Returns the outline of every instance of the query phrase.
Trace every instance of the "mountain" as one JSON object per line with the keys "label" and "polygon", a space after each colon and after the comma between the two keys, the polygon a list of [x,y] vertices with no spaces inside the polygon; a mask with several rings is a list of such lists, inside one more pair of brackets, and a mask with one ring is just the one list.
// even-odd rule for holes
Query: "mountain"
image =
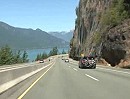
{"label": "mountain", "polygon": [[62,31],[64,32],[50,32],[48,33],[54,36],[62,39],[68,42],[70,42],[71,38],[72,40],[73,35],[73,31],[68,32]]}
{"label": "mountain", "polygon": [[19,28],[11,26],[3,22],[0,22],[0,47],[7,45],[9,45],[11,48],[16,49],[28,49],[41,48],[56,47],[54,46],[61,47],[66,47],[70,44],[69,43],[63,40],[58,38],[51,35],[46,32],[39,29],[34,30],[32,29]]}
{"label": "mountain", "polygon": [[100,63],[105,62],[109,65],[114,66],[112,67],[117,66],[121,67],[130,68],[130,0],[80,0],[79,3],[78,7],[76,7],[76,13],[77,17],[75,21],[75,28],[73,38],[70,43],[71,50],[70,51],[70,57],[76,59],[82,54],[86,55],[86,56],[90,55],[99,56],[97,57]]}

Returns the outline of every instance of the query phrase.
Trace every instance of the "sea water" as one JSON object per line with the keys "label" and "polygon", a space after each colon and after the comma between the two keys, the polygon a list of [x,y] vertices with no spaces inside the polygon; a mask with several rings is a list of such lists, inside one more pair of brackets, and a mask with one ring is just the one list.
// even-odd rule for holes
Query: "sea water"
{"label": "sea water", "polygon": [[[27,54],[28,54],[28,58],[30,62],[35,60],[38,54],[42,54],[45,53],[49,54],[49,52],[53,49],[49,48],[46,48],[48,49],[36,49],[26,50]],[[58,52],[61,53],[62,53],[63,49],[67,54],[69,50],[69,49],[70,48],[58,48]]]}

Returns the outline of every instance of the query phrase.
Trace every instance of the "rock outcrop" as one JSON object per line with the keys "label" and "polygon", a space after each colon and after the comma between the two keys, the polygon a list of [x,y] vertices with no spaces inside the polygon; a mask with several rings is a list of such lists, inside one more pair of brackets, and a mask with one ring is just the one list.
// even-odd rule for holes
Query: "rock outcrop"
{"label": "rock outcrop", "polygon": [[109,64],[110,62],[112,66],[114,66],[118,65],[122,67],[127,66],[128,66],[130,62],[129,63],[130,59],[130,19],[129,19],[127,20],[126,20],[119,25],[109,30],[107,34],[105,35],[105,39],[103,43],[101,53],[102,51],[102,56]]}
{"label": "rock outcrop", "polygon": [[[118,66],[125,67],[127,62],[127,67],[129,64],[128,60],[130,59],[129,54],[130,56],[130,50],[129,52],[130,46],[129,42],[130,33],[129,29],[130,29],[129,25],[130,26],[129,22],[130,22],[129,18],[130,13],[129,8],[130,10],[130,1],[128,0],[80,0],[79,5],[76,9],[76,12],[77,18],[75,22],[75,29],[73,37],[70,43],[71,50],[70,51],[70,56],[71,58],[78,59],[81,55],[82,54],[87,55],[91,55],[98,56],[98,59],[102,58],[105,59],[108,64],[111,64],[111,66]],[[122,64],[125,63],[125,65]]]}

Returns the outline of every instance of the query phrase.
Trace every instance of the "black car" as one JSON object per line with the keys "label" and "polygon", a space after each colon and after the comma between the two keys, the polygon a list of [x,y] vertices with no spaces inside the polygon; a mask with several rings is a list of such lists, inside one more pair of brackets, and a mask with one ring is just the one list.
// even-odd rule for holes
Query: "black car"
{"label": "black car", "polygon": [[84,56],[86,57],[82,57],[79,62],[79,68],[90,68],[95,69],[96,67],[96,62],[94,58],[95,57],[89,56]]}

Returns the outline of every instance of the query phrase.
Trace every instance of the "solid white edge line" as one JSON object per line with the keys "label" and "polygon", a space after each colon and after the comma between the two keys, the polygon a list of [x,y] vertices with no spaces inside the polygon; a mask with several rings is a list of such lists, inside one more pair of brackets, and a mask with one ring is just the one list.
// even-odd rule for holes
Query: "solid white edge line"
{"label": "solid white edge line", "polygon": [[0,93],[1,93],[7,90],[12,87],[18,83],[31,76],[42,70],[47,67],[53,64],[54,63],[51,63],[37,70],[30,73],[24,75],[13,80],[8,82],[1,85],[0,86]]}
{"label": "solid white edge line", "polygon": [[100,81],[99,80],[87,74],[85,74],[86,76],[96,81]]}

